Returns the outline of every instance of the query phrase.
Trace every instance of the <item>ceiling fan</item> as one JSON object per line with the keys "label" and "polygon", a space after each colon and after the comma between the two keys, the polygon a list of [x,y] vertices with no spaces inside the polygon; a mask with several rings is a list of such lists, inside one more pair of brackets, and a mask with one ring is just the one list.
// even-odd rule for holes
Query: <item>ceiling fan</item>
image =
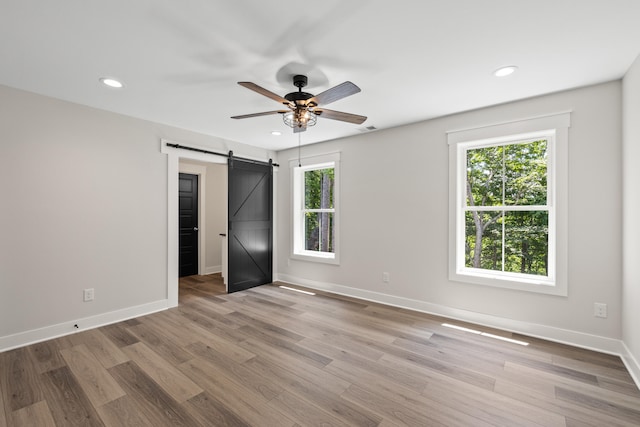
{"label": "ceiling fan", "polygon": [[298,88],[298,92],[292,92],[282,97],[254,83],[248,82],[237,82],[242,86],[285,105],[288,109],[270,111],[236,116],[232,116],[233,119],[241,119],[276,114],[282,114],[284,123],[293,128],[294,133],[306,131],[307,127],[315,125],[318,116],[334,120],[338,120],[355,124],[361,124],[368,118],[364,116],[327,109],[322,106],[357,93],[361,91],[359,87],[348,81],[329,89],[315,96],[302,90],[308,83],[307,77],[303,75],[294,75],[293,84]]}

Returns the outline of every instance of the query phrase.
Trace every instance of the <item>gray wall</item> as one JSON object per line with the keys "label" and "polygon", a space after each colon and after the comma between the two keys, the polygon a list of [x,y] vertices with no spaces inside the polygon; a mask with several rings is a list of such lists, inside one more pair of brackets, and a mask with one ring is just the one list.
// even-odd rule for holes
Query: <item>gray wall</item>
{"label": "gray wall", "polygon": [[[456,317],[616,352],[622,336],[621,315],[621,83],[617,81],[450,116],[411,125],[303,147],[302,156],[341,151],[341,201],[340,224],[341,265],[334,266],[291,259],[291,199],[285,196],[278,199],[278,275],[283,280]],[[448,280],[448,158],[447,131],[477,127],[572,110],[569,134],[569,271],[568,298],[452,282]],[[279,174],[278,193],[288,195],[291,174],[282,167]],[[593,302],[607,303],[609,311],[608,319],[594,318]],[[297,156],[297,150],[278,152],[278,162],[283,166]],[[390,272],[390,284],[382,283],[382,271]]]}
{"label": "gray wall", "polygon": [[[224,152],[232,150],[239,155],[268,157],[266,151],[228,141],[0,86],[0,127],[2,133],[0,159],[0,350],[74,331],[73,325],[77,322],[81,329],[167,307],[168,295],[168,159],[160,150],[161,138]],[[95,288],[95,301],[82,302],[84,288]]]}

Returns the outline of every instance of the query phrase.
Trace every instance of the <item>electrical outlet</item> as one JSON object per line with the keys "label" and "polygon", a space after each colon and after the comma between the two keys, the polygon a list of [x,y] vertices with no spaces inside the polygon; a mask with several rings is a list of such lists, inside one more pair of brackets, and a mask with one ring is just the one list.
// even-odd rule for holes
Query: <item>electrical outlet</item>
{"label": "electrical outlet", "polygon": [[601,303],[594,303],[594,316],[596,317],[603,318],[607,318],[607,304]]}
{"label": "electrical outlet", "polygon": [[389,283],[390,281],[390,276],[388,272],[383,272],[382,275],[382,281],[385,283]]}
{"label": "electrical outlet", "polygon": [[94,299],[94,289],[92,288],[88,289],[84,289],[83,294],[83,301],[86,302],[93,301]]}

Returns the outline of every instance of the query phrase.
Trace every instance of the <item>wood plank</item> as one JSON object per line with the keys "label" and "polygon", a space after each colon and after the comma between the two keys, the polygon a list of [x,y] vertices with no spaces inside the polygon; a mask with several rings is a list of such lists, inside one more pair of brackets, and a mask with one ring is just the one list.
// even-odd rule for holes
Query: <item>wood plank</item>
{"label": "wood plank", "polygon": [[437,426],[446,426],[448,425],[438,420],[433,415],[422,411],[417,411],[407,407],[391,399],[387,399],[380,395],[363,389],[354,385],[344,392],[342,396],[356,403],[374,408],[381,416],[389,418],[391,421],[412,427]]}
{"label": "wood plank", "polygon": [[211,394],[204,392],[192,398],[187,402],[195,418],[203,425],[209,425],[219,427],[252,427],[247,422],[233,412]]}
{"label": "wood plank", "polygon": [[633,383],[623,382],[606,378],[598,377],[598,385],[604,389],[620,393],[626,394],[633,397],[640,398],[640,391],[637,386]]}
{"label": "wood plank", "polygon": [[[372,345],[373,341],[362,338],[354,338],[347,334],[334,330],[333,331],[318,327],[317,329],[307,333],[308,337],[301,341],[299,345],[324,355],[332,359],[338,357],[344,352],[348,352],[373,361],[379,360],[385,353]],[[311,329],[311,325],[304,324],[300,327]]]}
{"label": "wood plank", "polygon": [[161,426],[168,425],[190,427],[200,425],[191,414],[182,406],[178,403],[168,394],[140,368],[137,365],[134,361],[130,361],[110,368],[109,371],[118,382],[126,391],[127,395],[133,400],[135,406],[142,414],[146,418],[151,421],[151,425],[157,425]]}
{"label": "wood plank", "polygon": [[79,334],[73,335],[70,339],[77,345],[84,344],[102,365],[105,369],[127,361],[130,359],[117,346],[98,329],[92,329],[94,330],[85,331]]}
{"label": "wood plank", "polygon": [[279,410],[295,420],[303,426],[315,426],[319,427],[332,426],[348,426],[351,425],[335,417],[330,413],[308,402],[303,400],[295,394],[286,391],[275,397],[270,403],[271,406]]}
{"label": "wood plank", "polygon": [[561,376],[556,376],[552,373],[535,369],[527,366],[523,366],[512,363],[507,363],[505,367],[505,372],[509,374],[513,372],[520,373],[522,377],[526,376],[527,380],[524,384],[536,382],[542,384],[553,385],[553,391],[552,395],[556,396],[556,387],[560,387],[584,394],[597,399],[606,399],[614,401],[618,404],[632,408],[640,404],[640,400],[638,397],[601,388],[598,384],[591,384],[585,383]]}
{"label": "wood plank", "polygon": [[226,376],[221,374],[210,364],[199,359],[195,359],[181,365],[180,370],[205,389],[211,390],[214,397],[234,413],[239,415],[251,425],[270,427],[285,427],[292,426],[296,423],[282,413],[268,405],[268,400],[261,394],[250,388],[231,380]]}
{"label": "wood plank", "polygon": [[423,376],[410,375],[369,362],[365,359],[361,359],[352,355],[343,359],[335,359],[323,369],[345,380],[354,384],[359,383],[359,378],[367,382],[390,383],[411,391],[418,394],[424,390],[427,384],[427,379]]}
{"label": "wood plank", "polygon": [[[455,425],[472,426],[478,427],[491,425],[483,421],[468,415],[457,408],[449,408],[433,401],[422,394],[418,394],[410,389],[376,375],[367,375],[357,371],[352,366],[342,365],[339,361],[335,361],[324,369],[333,372],[352,381],[354,385],[367,392],[384,399],[389,400],[389,409],[395,405],[408,411],[405,415],[403,411],[399,412],[404,415],[391,415],[384,411],[376,411],[397,421],[406,419],[411,420],[415,417],[410,414],[423,414],[427,413],[434,414],[438,421],[451,426]],[[378,410],[370,403],[367,407],[375,411]],[[349,395],[343,393],[342,397],[349,399]],[[419,416],[415,423],[421,422]],[[447,377],[441,376],[450,381]]]}
{"label": "wood plank", "polygon": [[[252,328],[258,329],[264,334],[274,337],[276,339],[281,339],[286,340],[292,343],[296,343],[305,338],[304,336],[281,327],[273,324],[273,322],[264,321],[246,314],[238,312],[235,312],[228,315],[227,317],[239,319]],[[246,328],[243,327],[239,329]]]}
{"label": "wood plank", "polygon": [[193,339],[193,343],[201,343],[211,347],[220,353],[239,363],[241,363],[254,357],[255,357],[255,354],[238,345],[226,336],[222,336],[214,331],[209,331],[197,324],[191,324],[189,330],[189,334]]}
{"label": "wood plank", "polygon": [[561,415],[550,413],[527,403],[469,384],[455,380],[445,376],[430,381],[425,390],[422,394],[439,405],[463,412],[471,416],[475,419],[484,421],[493,425],[526,426],[565,427],[565,418]]}
{"label": "wood plank", "polygon": [[108,338],[118,347],[122,347],[137,343],[140,340],[125,329],[130,326],[123,322],[101,327],[100,331]]}
{"label": "wood plank", "polygon": [[214,314],[223,316],[235,311],[235,309],[229,307],[226,299],[221,299],[221,303],[211,304],[211,301],[207,301],[197,297],[195,298],[191,298],[183,303],[181,299],[181,305],[176,309],[172,309],[181,312],[181,307],[187,307],[192,310],[200,312],[205,315],[210,314]]}
{"label": "wood plank", "polygon": [[[4,399],[5,401],[4,394],[4,390],[3,392],[4,387],[0,384],[0,427],[7,427],[7,425],[8,421],[6,413]],[[0,374],[2,370],[2,368],[3,358],[1,352],[0,354]],[[1,381],[1,376],[0,379]]]}
{"label": "wood plank", "polygon": [[376,426],[381,422],[382,418],[374,414],[369,410],[341,399],[340,395],[344,390],[339,393],[335,393],[332,386],[326,386],[331,380],[341,381],[335,377],[321,370],[316,370],[325,374],[321,376],[307,379],[298,375],[292,375],[291,371],[285,370],[259,356],[243,365],[256,370],[271,378],[278,377],[278,383],[292,393],[308,402],[307,406],[311,404],[330,413],[348,423],[361,426]]}
{"label": "wood plank", "polygon": [[535,360],[533,361],[552,363],[552,356],[539,351],[529,346],[510,345],[484,337],[479,338],[474,335],[453,330],[453,329],[443,327],[432,335],[430,341],[437,346],[455,351],[462,352],[481,358],[487,359],[496,359],[508,361]]}
{"label": "wood plank", "polygon": [[59,352],[60,348],[57,340],[51,340],[45,342],[37,343],[27,348],[32,359],[35,363],[37,372],[42,373],[65,366],[65,362],[62,358]]}
{"label": "wood plank", "polygon": [[48,405],[55,422],[59,426],[104,426],[95,408],[80,384],[74,376],[68,366],[42,373],[44,394]]}
{"label": "wood plank", "polygon": [[352,323],[353,318],[353,314],[350,313],[340,318],[329,317],[312,312],[307,312],[300,316],[300,318],[318,324],[325,324],[337,329],[342,329],[346,332],[372,340],[383,343],[391,344],[397,337],[388,333],[382,332],[368,326],[365,322],[361,321]]}
{"label": "wood plank", "polygon": [[587,372],[600,378],[625,382],[629,384],[633,384],[633,381],[629,373],[622,364],[613,364],[605,365],[601,363],[596,364],[579,360],[577,360],[561,356],[554,356],[552,363],[557,366],[561,367],[568,368],[582,372]]}
{"label": "wood plank", "polygon": [[258,329],[248,326],[244,326],[239,330],[249,338],[238,344],[246,349],[255,353],[254,347],[267,347],[272,350],[278,352],[296,356],[313,366],[322,368],[332,361],[331,359],[321,354],[307,349],[296,343],[293,343],[285,339],[278,339],[265,333]]}
{"label": "wood plank", "polygon": [[29,406],[42,400],[42,394],[38,375],[36,368],[32,362],[27,348],[20,348],[0,354],[2,363],[0,363],[0,385],[4,398],[5,416],[24,407]]}
{"label": "wood plank", "polygon": [[121,348],[135,363],[169,395],[173,397],[177,402],[183,402],[200,393],[203,392],[202,388],[188,378],[171,363],[152,350],[142,342]]}
{"label": "wood plank", "polygon": [[125,392],[90,351],[84,343],[68,349],[64,349],[59,351],[90,401],[97,407],[123,396]]}
{"label": "wood plank", "polygon": [[56,425],[52,415],[46,402],[43,400],[13,412],[13,426],[18,427],[32,427],[36,426],[41,427],[54,426]]}
{"label": "wood plank", "polygon": [[255,391],[256,393],[262,395],[267,402],[272,399],[284,390],[269,379],[262,376],[257,371],[253,371],[227,357],[213,348],[201,343],[196,343],[188,347],[191,352],[199,357],[199,359],[209,364],[211,370],[218,372],[219,375],[224,376]]}
{"label": "wood plank", "polygon": [[410,376],[420,374],[424,376],[426,372],[432,372],[445,375],[463,382],[475,385],[475,386],[489,390],[493,389],[495,379],[489,375],[472,371],[466,368],[467,365],[460,365],[452,364],[437,360],[427,357],[415,355],[411,353],[401,355],[384,355],[380,360],[380,366],[402,373],[406,376]]}
{"label": "wood plank", "polygon": [[[138,338],[140,342],[144,344],[172,364],[177,365],[182,363],[192,358],[192,355],[176,342],[169,339],[170,337],[161,333],[156,332],[155,329],[149,326],[145,322],[138,325],[128,328],[127,331]],[[136,343],[122,348],[130,348],[140,343]]]}
{"label": "wood plank", "polygon": [[580,406],[586,407],[608,415],[614,414],[618,418],[640,425],[640,406],[630,407],[613,399],[606,399],[597,398],[562,387],[556,387],[556,397],[561,400],[575,403]]}
{"label": "wood plank", "polygon": [[637,427],[637,424],[629,422],[618,417],[607,415],[578,405],[573,402],[565,401],[539,393],[530,389],[517,387],[512,384],[497,380],[494,392],[519,400],[549,412],[559,414],[590,426],[597,427],[607,426],[610,427]]}
{"label": "wood plank", "polygon": [[135,427],[150,426],[154,424],[147,418],[135,403],[135,400],[127,395],[107,403],[96,409],[104,423],[108,426],[120,426]]}
{"label": "wood plank", "polygon": [[190,333],[185,333],[188,329],[184,321],[179,322],[165,310],[145,317],[141,321],[145,326],[164,339],[173,343],[180,347],[184,347],[198,340]]}
{"label": "wood plank", "polygon": [[301,313],[292,314],[285,311],[275,311],[274,309],[267,307],[261,307],[256,303],[246,302],[250,300],[243,298],[245,299],[236,298],[236,299],[228,301],[226,307],[233,308],[234,312],[230,314],[230,318],[235,318],[241,325],[253,325],[251,321],[247,322],[246,318],[243,320],[241,316],[237,315],[244,315],[248,316],[252,319],[258,320],[273,326],[285,325],[296,320]]}
{"label": "wood plank", "polygon": [[279,385],[284,388],[288,386],[291,382],[301,379],[313,384],[315,387],[324,389],[331,393],[338,395],[348,388],[350,383],[328,372],[324,369],[316,368],[303,363],[299,363],[295,358],[280,357],[264,353],[244,363],[243,366],[248,367],[268,378],[274,383]]}

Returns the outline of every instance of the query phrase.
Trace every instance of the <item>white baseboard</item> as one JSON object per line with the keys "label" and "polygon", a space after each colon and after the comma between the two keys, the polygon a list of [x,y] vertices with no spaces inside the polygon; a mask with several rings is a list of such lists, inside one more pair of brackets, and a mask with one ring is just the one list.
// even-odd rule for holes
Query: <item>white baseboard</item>
{"label": "white baseboard", "polygon": [[168,300],[160,300],[154,302],[118,310],[84,318],[70,321],[2,337],[0,337],[0,352],[1,352],[63,336],[86,330],[95,328],[118,322],[164,310],[169,307]]}
{"label": "white baseboard", "polygon": [[639,389],[640,387],[640,363],[634,357],[632,353],[628,348],[624,342],[622,342],[623,348],[624,348],[624,352],[621,357],[627,369],[634,380]]}
{"label": "white baseboard", "polygon": [[332,283],[321,282],[280,274],[277,279],[283,282],[361,299],[393,306],[445,317],[512,332],[587,349],[617,355],[623,358],[630,354],[626,348],[620,340],[537,324],[469,311],[382,293],[354,288]]}
{"label": "white baseboard", "polygon": [[206,275],[218,273],[221,273],[222,271],[222,266],[220,265],[216,265],[218,266],[211,266],[205,267],[204,273],[202,274]]}

